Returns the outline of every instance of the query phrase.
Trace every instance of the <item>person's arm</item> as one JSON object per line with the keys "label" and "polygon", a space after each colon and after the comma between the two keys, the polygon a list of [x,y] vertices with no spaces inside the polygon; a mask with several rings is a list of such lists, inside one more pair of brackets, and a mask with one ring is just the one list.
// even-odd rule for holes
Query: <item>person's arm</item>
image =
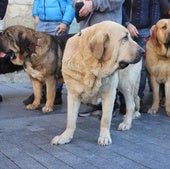
{"label": "person's arm", "polygon": [[65,33],[65,32],[67,28],[67,26],[69,26],[72,22],[74,18],[75,14],[75,11],[72,5],[72,4],[71,0],[67,0],[67,5],[65,11],[65,12],[62,19],[62,23],[57,26],[56,29],[56,30],[58,34],[62,34]]}
{"label": "person's arm", "polygon": [[159,0],[161,9],[161,12],[163,16],[170,18],[170,4],[169,0]]}
{"label": "person's arm", "polygon": [[71,0],[67,0],[67,4],[64,15],[63,16],[62,23],[66,23],[64,24],[69,25],[71,24],[73,20],[75,15],[75,11],[72,5],[72,1]]}
{"label": "person's arm", "polygon": [[90,12],[95,11],[103,12],[107,12],[115,10],[120,7],[120,3],[124,3],[123,2],[122,0],[113,0],[115,1],[111,0],[113,1],[109,0],[103,0],[105,1],[101,0],[72,0],[73,7],[74,5],[75,7],[75,3],[78,2],[83,1],[84,5],[79,12],[79,16],[81,17],[83,16],[87,16]]}
{"label": "person's arm", "polygon": [[137,28],[132,24],[130,22],[125,10],[123,6],[122,13],[122,25],[126,27],[129,31],[132,37],[138,37],[138,33],[139,35]]}
{"label": "person's arm", "polygon": [[32,16],[34,17],[38,16],[37,10],[39,2],[39,0],[35,0],[33,1],[32,12]]}
{"label": "person's arm", "polygon": [[123,2],[122,0],[113,0],[115,1],[111,0],[113,1],[109,0],[103,0],[105,1],[101,0],[92,0],[93,2],[93,9],[101,12],[110,11],[116,10],[116,9],[120,7],[120,3],[124,3]]}
{"label": "person's arm", "polygon": [[1,0],[0,3],[0,20],[2,20],[4,18],[6,11],[8,3],[8,0]]}
{"label": "person's arm", "polygon": [[39,18],[37,10],[39,2],[39,0],[34,0],[33,2],[32,11],[32,15],[36,24],[37,22],[38,24]]}
{"label": "person's arm", "polygon": [[130,24],[130,22],[125,10],[123,6],[122,11],[122,25],[126,27]]}

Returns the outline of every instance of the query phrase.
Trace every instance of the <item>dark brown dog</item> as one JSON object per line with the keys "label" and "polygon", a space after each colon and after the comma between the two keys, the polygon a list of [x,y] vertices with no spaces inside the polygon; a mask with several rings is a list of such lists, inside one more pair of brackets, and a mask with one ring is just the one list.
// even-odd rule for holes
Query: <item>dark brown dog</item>
{"label": "dark brown dog", "polygon": [[3,31],[0,40],[0,51],[3,51],[5,53],[12,53],[11,62],[17,65],[22,65],[30,77],[33,87],[34,96],[34,100],[32,104],[27,105],[26,108],[30,110],[36,109],[40,105],[41,95],[41,91],[42,83],[45,83],[47,88],[46,93],[46,104],[42,109],[43,113],[53,111],[53,102],[54,104],[56,82],[62,81],[61,66],[62,58],[64,49],[68,38],[73,35],[68,35],[60,37],[53,36],[43,33],[34,31],[36,30],[19,25],[9,27]]}

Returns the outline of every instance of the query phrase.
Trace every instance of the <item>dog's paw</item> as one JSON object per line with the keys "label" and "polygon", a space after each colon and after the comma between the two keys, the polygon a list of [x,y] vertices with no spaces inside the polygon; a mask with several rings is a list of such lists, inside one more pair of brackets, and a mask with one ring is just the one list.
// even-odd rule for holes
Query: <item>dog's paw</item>
{"label": "dog's paw", "polygon": [[133,119],[137,119],[141,117],[141,113],[137,111],[133,114]]}
{"label": "dog's paw", "polygon": [[42,108],[42,112],[45,113],[52,112],[53,110],[53,108],[51,107],[45,106]]}
{"label": "dog's paw", "polygon": [[123,122],[119,124],[118,129],[118,130],[122,131],[129,130],[131,127],[131,123],[127,123]]}
{"label": "dog's paw", "polygon": [[105,137],[107,136],[100,136],[98,139],[98,144],[102,146],[106,146],[112,144],[112,140],[110,136]]}
{"label": "dog's paw", "polygon": [[68,137],[63,135],[57,135],[59,136],[55,136],[51,141],[51,144],[54,145],[59,145],[69,143],[72,139],[72,137]]}
{"label": "dog's paw", "polygon": [[38,108],[38,105],[32,104],[30,104],[26,106],[26,109],[29,110],[34,110]]}
{"label": "dog's paw", "polygon": [[153,108],[151,107],[148,111],[148,113],[153,115],[157,113],[158,112],[158,108]]}

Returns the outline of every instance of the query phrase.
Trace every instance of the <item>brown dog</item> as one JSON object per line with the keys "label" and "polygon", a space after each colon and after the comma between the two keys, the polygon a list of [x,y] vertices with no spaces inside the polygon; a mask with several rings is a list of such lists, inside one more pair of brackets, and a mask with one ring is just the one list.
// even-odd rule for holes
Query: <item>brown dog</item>
{"label": "brown dog", "polygon": [[67,100],[68,106],[67,111],[67,127],[65,131],[60,135],[53,138],[51,142],[53,144],[64,144],[70,142],[73,137],[74,132],[76,128],[76,122],[80,104],[81,102],[85,103],[89,103],[98,104],[101,100],[102,104],[102,110],[103,110],[100,129],[100,134],[98,140],[98,145],[107,145],[111,144],[112,140],[110,134],[110,125],[115,97],[116,93],[116,89],[118,85],[118,75],[117,70],[121,68],[125,68],[128,64],[137,62],[141,59],[139,55],[144,52],[138,44],[133,41],[128,30],[121,25],[114,22],[108,21],[103,22],[99,23],[82,30],[81,34],[77,34],[69,39],[66,45],[62,62],[62,71],[64,79],[67,89],[68,93]]}
{"label": "brown dog", "polygon": [[159,106],[159,100],[160,102],[159,95],[159,88],[160,84],[165,84],[165,98],[166,96],[165,105],[166,111],[168,116],[170,116],[170,19],[160,19],[152,29],[152,33],[150,38],[146,46],[146,66],[149,73],[152,86],[153,94],[153,102],[152,107],[147,112],[153,114],[157,113]]}
{"label": "brown dog", "polygon": [[61,68],[61,64],[64,50],[67,39],[73,35],[68,35],[61,37],[51,36],[44,33],[36,32],[33,29],[18,25],[9,27],[3,31],[2,35],[0,38],[0,51],[7,53],[12,53],[14,57],[11,58],[12,63],[19,65],[23,65],[25,70],[30,77],[33,87],[34,96],[34,100],[32,104],[27,105],[26,109],[32,110],[37,108],[40,104],[42,83],[45,83],[47,88],[46,93],[46,104],[42,109],[43,113],[53,111],[53,104],[55,96],[56,81],[62,80]]}

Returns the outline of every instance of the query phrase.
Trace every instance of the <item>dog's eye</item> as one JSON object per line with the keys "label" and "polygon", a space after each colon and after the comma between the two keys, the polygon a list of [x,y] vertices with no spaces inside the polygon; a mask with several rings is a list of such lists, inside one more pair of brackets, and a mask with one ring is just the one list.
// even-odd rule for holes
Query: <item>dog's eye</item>
{"label": "dog's eye", "polygon": [[122,38],[122,39],[126,41],[128,40],[128,35],[127,35]]}
{"label": "dog's eye", "polygon": [[168,29],[167,28],[167,26],[165,25],[161,28],[164,30]]}

